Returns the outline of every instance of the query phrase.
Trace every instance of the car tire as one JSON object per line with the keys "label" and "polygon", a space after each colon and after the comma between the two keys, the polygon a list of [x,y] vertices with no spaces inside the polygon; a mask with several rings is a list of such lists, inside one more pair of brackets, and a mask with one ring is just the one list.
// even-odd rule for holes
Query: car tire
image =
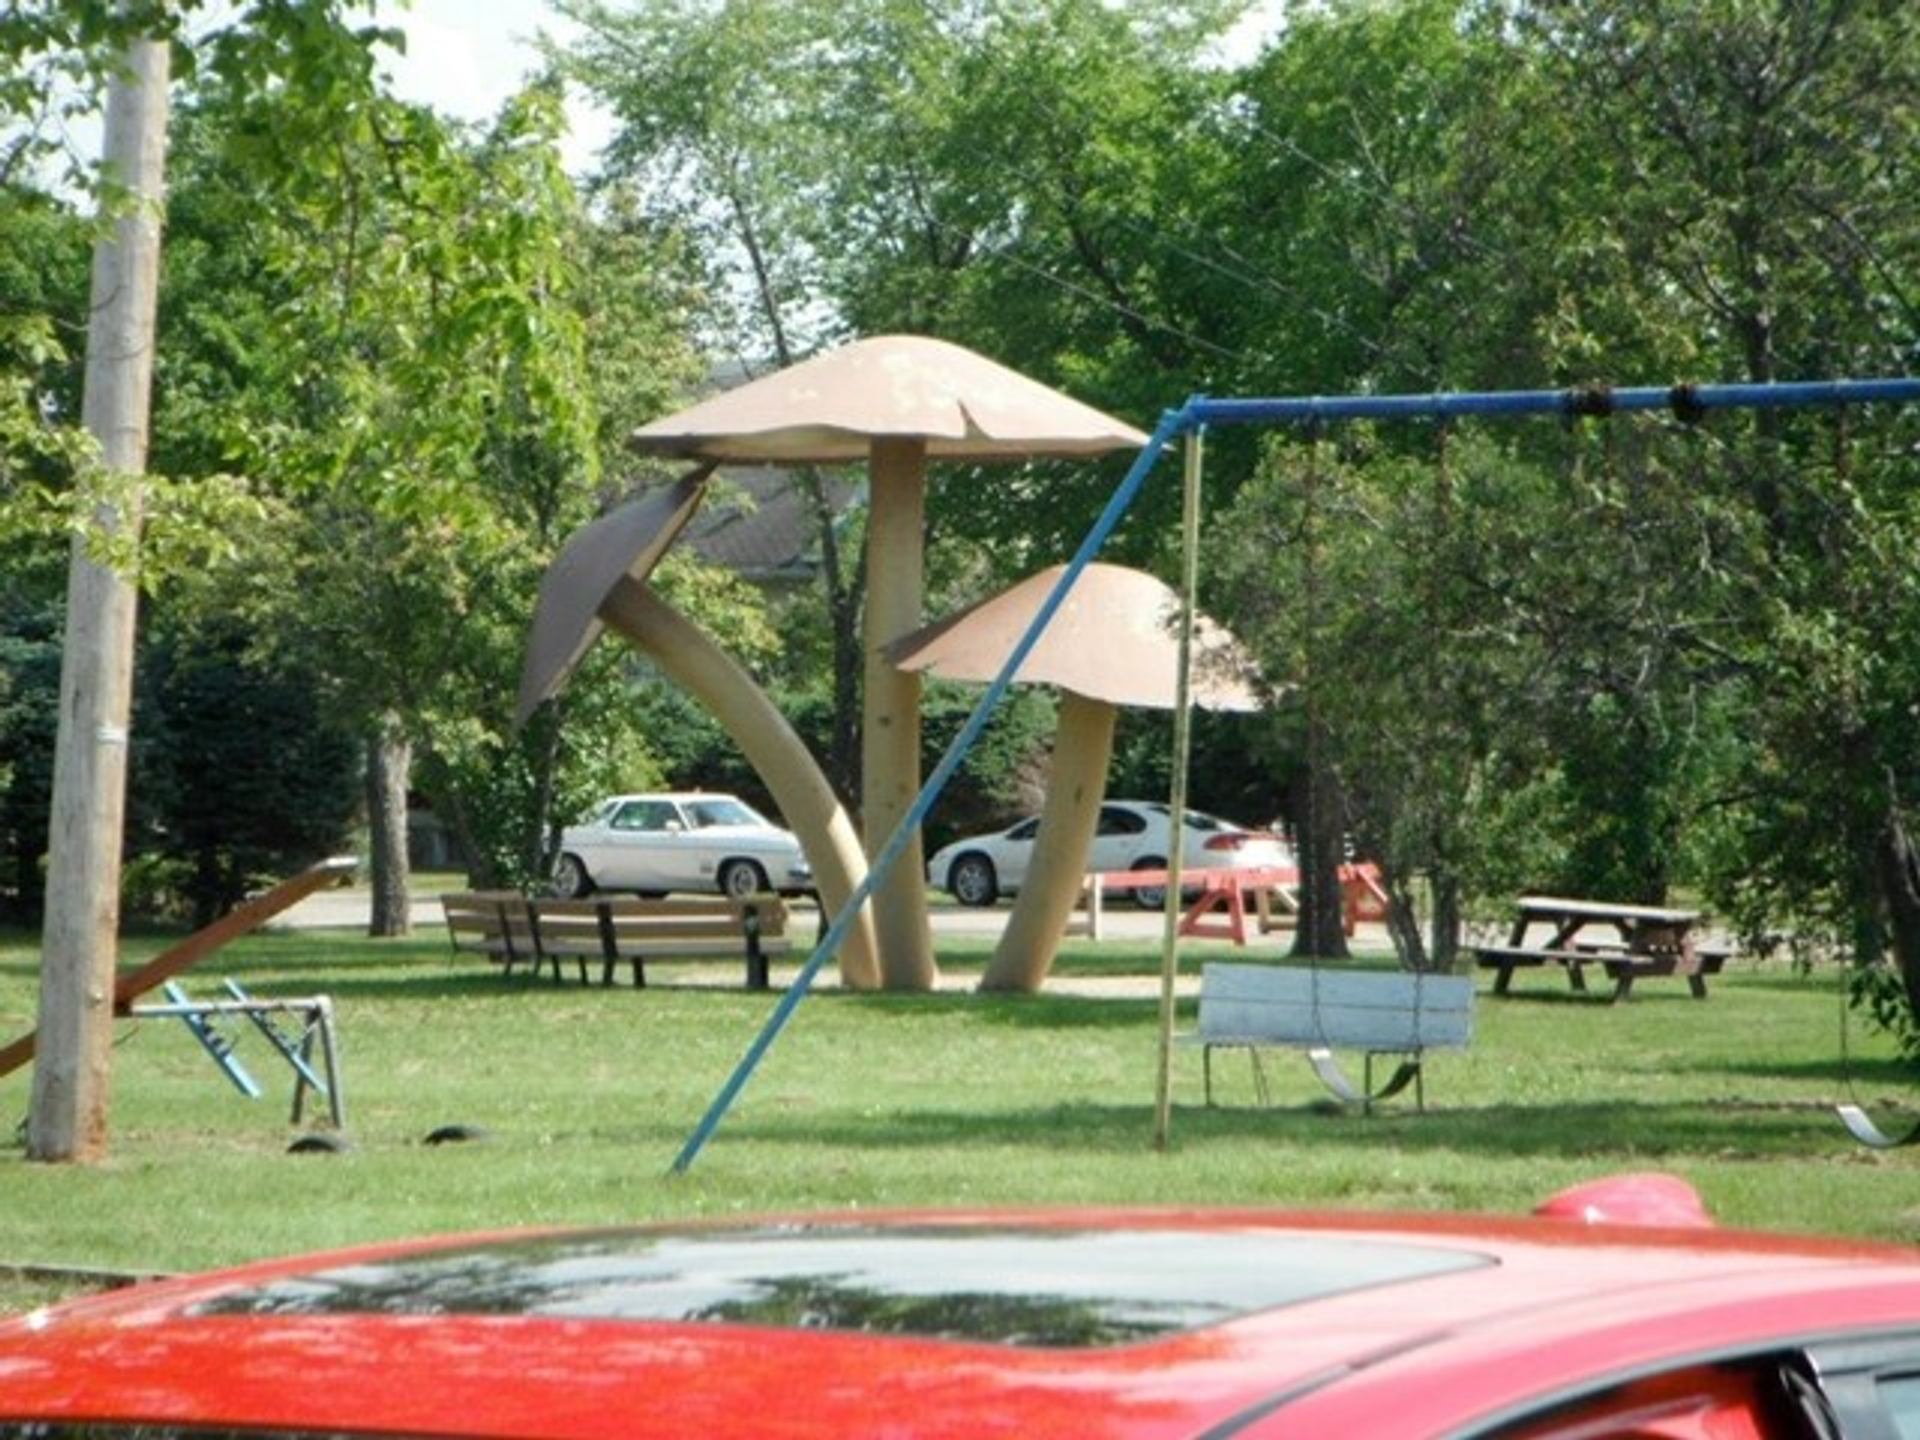
{"label": "car tire", "polygon": [[769,892],[769,883],[765,872],[759,864],[750,860],[734,859],[723,862],[717,873],[718,886],[723,895],[736,899]]}
{"label": "car tire", "polygon": [[552,878],[552,887],[556,896],[563,899],[576,899],[591,894],[594,888],[592,879],[580,858],[569,852],[563,852],[555,865]]}
{"label": "car tire", "polygon": [[999,897],[997,872],[991,859],[984,854],[969,852],[956,858],[950,866],[947,879],[947,888],[962,905],[981,908],[994,906]]}
{"label": "car tire", "polygon": [[[1131,892],[1135,907],[1142,910],[1161,910],[1165,908],[1167,896],[1166,887],[1162,886],[1135,886]],[[1164,870],[1168,864],[1164,857],[1148,856],[1136,860],[1129,868],[1134,871],[1151,870]]]}

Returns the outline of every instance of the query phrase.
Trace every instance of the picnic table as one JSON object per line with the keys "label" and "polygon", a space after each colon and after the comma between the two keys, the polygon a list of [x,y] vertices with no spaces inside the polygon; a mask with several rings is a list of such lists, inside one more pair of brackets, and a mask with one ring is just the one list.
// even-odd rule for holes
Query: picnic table
{"label": "picnic table", "polygon": [[[1248,943],[1248,912],[1251,907],[1259,935],[1291,926],[1298,912],[1298,867],[1193,868],[1181,875],[1183,911],[1177,929],[1181,937],[1227,940],[1240,947]],[[1088,872],[1077,908],[1087,911],[1084,922],[1069,922],[1068,934],[1084,933],[1094,940],[1102,939],[1103,893],[1108,889],[1165,888],[1172,879],[1166,870]],[[1376,866],[1367,864],[1340,866],[1344,931],[1353,936],[1360,919],[1382,919],[1387,899]]]}
{"label": "picnic table", "polygon": [[[1707,998],[1706,975],[1719,972],[1727,956],[1726,950],[1703,943],[1698,932],[1704,915],[1698,910],[1546,896],[1522,896],[1515,902],[1515,915],[1506,943],[1472,947],[1481,967],[1497,970],[1493,993],[1505,995],[1516,968],[1557,964],[1566,971],[1572,990],[1586,992],[1585,967],[1600,966],[1614,982],[1613,1001],[1628,999],[1636,979],[1646,976],[1683,976],[1694,998]],[[1549,927],[1545,943],[1529,943],[1529,932],[1537,926]]]}

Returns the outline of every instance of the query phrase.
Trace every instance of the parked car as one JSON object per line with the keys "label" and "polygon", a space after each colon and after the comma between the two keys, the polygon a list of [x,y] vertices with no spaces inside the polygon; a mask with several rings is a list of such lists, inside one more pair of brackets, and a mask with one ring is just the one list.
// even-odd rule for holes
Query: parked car
{"label": "parked car", "polygon": [[1469,1436],[1543,1440],[1914,1436],[1920,1405],[1920,1252],[1887,1246],[1720,1232],[1656,1195],[1655,1228],[1585,1219],[1634,1219],[1639,1180],[1593,1186],[1550,1219],[1231,1210],[861,1214],[454,1238],[374,1247],[142,1285],[0,1322],[0,1440],[182,1440],[186,1437],[425,1436],[576,1440],[816,1436],[1355,1437]]}
{"label": "parked car", "polygon": [[[928,883],[970,906],[991,906],[1003,894],[1016,893],[1024,883],[1039,827],[1039,817],[1029,817],[1000,832],[963,838],[940,848],[928,861]],[[1170,854],[1171,810],[1165,803],[1111,799],[1102,804],[1088,860],[1089,871],[1164,870]],[[1185,816],[1184,868],[1291,867],[1296,861],[1282,838],[1190,809]],[[1164,887],[1135,887],[1130,892],[1140,908],[1159,909],[1165,904]]]}
{"label": "parked car", "polygon": [[603,800],[583,823],[565,828],[553,875],[555,893],[571,899],[599,890],[633,890],[647,896],[674,891],[715,891],[734,896],[773,892],[796,894],[812,888],[812,873],[794,834],[773,824],[735,796],[718,793],[695,792],[623,795]]}

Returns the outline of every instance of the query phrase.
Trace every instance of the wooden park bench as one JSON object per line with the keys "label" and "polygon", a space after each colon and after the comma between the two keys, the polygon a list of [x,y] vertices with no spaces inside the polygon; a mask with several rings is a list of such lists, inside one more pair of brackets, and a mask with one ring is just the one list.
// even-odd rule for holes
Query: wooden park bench
{"label": "wooden park bench", "polygon": [[[1417,1108],[1424,1109],[1423,1057],[1428,1048],[1465,1048],[1471,1037],[1473,986],[1470,977],[1396,972],[1357,971],[1210,962],[1203,967],[1198,1029],[1182,1039],[1202,1046],[1206,1103],[1211,1106],[1211,1052],[1217,1048],[1246,1048],[1251,1058],[1256,1093],[1263,1105],[1271,1100],[1259,1053],[1266,1048],[1301,1048],[1320,1081],[1340,1100],[1366,1109],[1414,1084]],[[1356,1088],[1334,1059],[1335,1049],[1357,1049],[1364,1054],[1363,1083]],[[1380,1088],[1373,1086],[1373,1060],[1380,1055],[1400,1057],[1396,1071]]]}
{"label": "wooden park bench", "polygon": [[535,973],[547,966],[559,981],[564,960],[574,960],[583,983],[589,979],[589,962],[600,960],[602,984],[611,984],[617,964],[630,963],[635,987],[646,985],[644,962],[650,958],[699,959],[740,957],[744,961],[748,989],[769,989],[768,958],[789,953],[787,905],[777,896],[641,898],[605,896],[576,900],[530,898],[515,892],[471,892],[441,897],[454,949],[483,953],[510,971],[524,959]]}
{"label": "wooden park bench", "polygon": [[508,975],[523,962],[536,975],[541,967],[542,957],[527,897],[517,890],[486,890],[450,893],[439,896],[454,952],[479,953],[502,967]]}
{"label": "wooden park bench", "polygon": [[777,895],[738,897],[679,897],[660,899],[603,897],[579,900],[541,900],[534,902],[540,948],[558,975],[562,956],[576,959],[583,982],[587,980],[587,962],[594,957],[602,961],[602,984],[612,984],[616,964],[629,962],[635,987],[645,985],[644,961],[649,958],[744,958],[748,989],[769,989],[768,957],[787,954],[792,945],[786,934],[788,908]]}

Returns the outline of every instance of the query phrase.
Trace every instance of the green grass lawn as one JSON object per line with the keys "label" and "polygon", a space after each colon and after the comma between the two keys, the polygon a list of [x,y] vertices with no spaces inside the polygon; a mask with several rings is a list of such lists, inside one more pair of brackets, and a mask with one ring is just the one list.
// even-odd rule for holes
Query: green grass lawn
{"label": "green grass lawn", "polygon": [[[1688,1177],[1724,1223],[1920,1240],[1920,1154],[1875,1155],[1853,1144],[1829,1109],[1846,1096],[1833,980],[1736,965],[1700,1004],[1677,981],[1644,981],[1628,1005],[1571,998],[1552,975],[1524,976],[1508,1000],[1480,997],[1473,1048],[1431,1058],[1424,1116],[1402,1103],[1370,1118],[1331,1112],[1302,1060],[1270,1055],[1276,1106],[1256,1109],[1244,1059],[1216,1056],[1220,1108],[1201,1107],[1199,1054],[1176,1052],[1174,1146],[1164,1155],[1150,1148],[1156,1009],[1152,998],[858,996],[823,990],[803,1007],[689,1177],[665,1178],[674,1154],[776,1001],[740,991],[736,964],[658,969],[691,985],[631,990],[506,980],[470,957],[454,962],[438,935],[401,943],[313,932],[251,937],[187,979],[202,994],[230,973],[260,994],[332,993],[338,1009],[354,1151],[342,1156],[287,1155],[289,1074],[255,1036],[240,1051],[270,1094],[251,1103],[232,1090],[177,1022],[119,1022],[109,1161],[91,1168],[27,1164],[13,1126],[29,1104],[26,1071],[0,1082],[0,1267],[33,1263],[166,1271],[358,1241],[474,1227],[610,1221],[800,1208],[1021,1203],[1286,1204],[1521,1210],[1558,1187],[1613,1171],[1661,1167]],[[0,933],[0,1044],[31,1025],[38,979],[33,937]],[[1897,1104],[1914,1089],[1885,1041],[1854,1025],[1854,1081],[1867,1101]],[[1070,942],[1062,975],[1151,974],[1155,946]],[[450,1121],[486,1127],[486,1142],[428,1148],[421,1138]],[[0,1309],[39,1302],[47,1286],[0,1280]],[[985,943],[946,946],[947,968],[978,971]],[[137,962],[163,942],[133,940],[122,958]]]}

